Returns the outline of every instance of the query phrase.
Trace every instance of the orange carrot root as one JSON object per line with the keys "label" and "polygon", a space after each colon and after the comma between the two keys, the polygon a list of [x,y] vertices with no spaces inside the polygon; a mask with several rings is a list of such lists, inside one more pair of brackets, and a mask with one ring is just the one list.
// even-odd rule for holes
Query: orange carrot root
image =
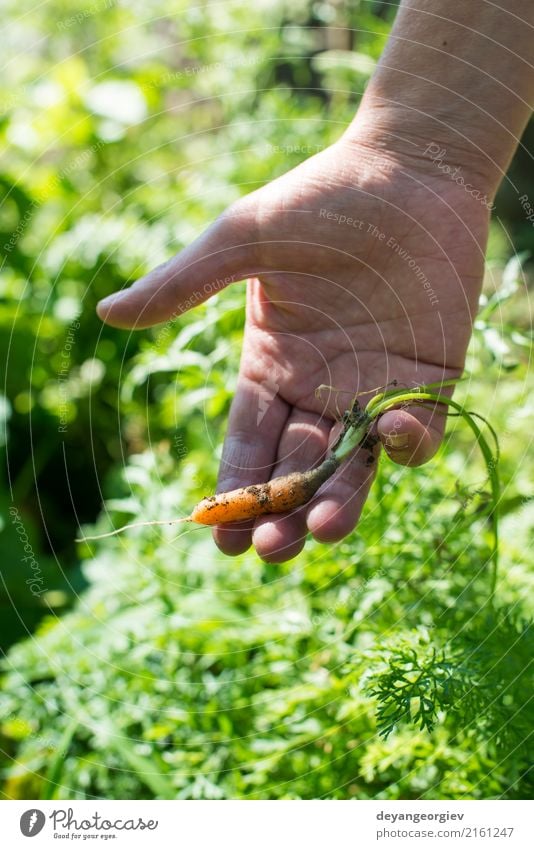
{"label": "orange carrot root", "polygon": [[296,472],[275,478],[266,483],[256,484],[204,498],[194,508],[190,516],[172,520],[161,520],[131,523],[113,531],[102,534],[77,539],[76,543],[110,537],[130,528],[144,526],[167,525],[190,522],[202,525],[228,524],[258,517],[265,514],[286,512],[303,505],[310,501],[320,487],[338,468],[340,461],[336,455],[332,454],[320,466],[305,472]]}
{"label": "orange carrot root", "polygon": [[275,478],[263,484],[256,484],[204,498],[194,508],[189,518],[193,522],[206,525],[225,524],[256,518],[260,515],[290,511],[308,502],[327,479],[332,475],[339,465],[339,459],[332,455],[316,468],[305,472],[296,472]]}

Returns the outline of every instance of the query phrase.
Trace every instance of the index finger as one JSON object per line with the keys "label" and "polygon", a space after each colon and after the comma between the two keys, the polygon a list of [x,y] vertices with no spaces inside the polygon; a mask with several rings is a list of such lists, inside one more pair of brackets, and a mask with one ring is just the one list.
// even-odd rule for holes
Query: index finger
{"label": "index finger", "polygon": [[[269,480],[276,459],[280,436],[289,414],[289,407],[277,393],[273,393],[273,387],[268,380],[259,384],[241,375],[231,408],[227,433],[224,443],[217,487],[217,493]],[[238,555],[251,546],[253,521],[216,526],[213,531],[214,541],[225,554]]]}

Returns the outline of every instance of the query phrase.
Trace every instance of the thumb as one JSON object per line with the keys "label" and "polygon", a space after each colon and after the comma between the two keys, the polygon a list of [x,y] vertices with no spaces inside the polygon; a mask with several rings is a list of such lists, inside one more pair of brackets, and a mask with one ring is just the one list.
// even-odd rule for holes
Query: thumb
{"label": "thumb", "polygon": [[393,461],[401,465],[412,466],[422,465],[432,458],[438,449],[442,440],[446,421],[446,416],[436,408],[432,410],[426,409],[418,409],[416,413],[411,413],[406,410],[392,410],[385,413],[380,417],[377,426],[377,433],[386,452]]}
{"label": "thumb", "polygon": [[98,302],[97,315],[105,322],[115,327],[141,329],[176,316],[203,302],[232,282],[252,275],[259,270],[254,267],[255,243],[252,231],[254,213],[250,203],[238,201],[224,213],[198,238],[187,248],[134,283],[130,288],[115,293]]}

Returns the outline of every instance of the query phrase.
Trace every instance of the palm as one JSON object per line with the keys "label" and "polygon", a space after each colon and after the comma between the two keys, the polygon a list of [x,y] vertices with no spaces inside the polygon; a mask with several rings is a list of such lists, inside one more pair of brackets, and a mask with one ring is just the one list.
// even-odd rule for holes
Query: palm
{"label": "palm", "polygon": [[[341,142],[309,160],[290,173],[242,200],[221,219],[218,232],[206,234],[193,249],[193,263],[205,266],[216,248],[219,266],[235,277],[255,273],[248,286],[246,329],[238,388],[232,409],[220,474],[220,488],[228,489],[315,464],[325,452],[336,417],[356,392],[365,392],[394,380],[401,383],[428,382],[458,373],[462,368],[482,273],[488,211],[452,181],[440,175],[389,161],[384,168],[369,160],[369,152]],[[247,548],[251,540],[264,558],[286,560],[302,547],[307,529],[322,540],[341,539],[356,523],[373,473],[364,456],[355,456],[324,488],[312,504],[291,515],[259,519],[256,524],[216,529],[217,543],[230,554]],[[423,462],[438,445],[443,423],[421,410],[416,418],[406,412],[386,414],[378,425],[382,436],[395,429],[408,445],[387,449],[400,462]],[[158,271],[132,294],[122,311],[127,323],[148,309],[144,324],[168,315],[177,294],[187,292],[180,273],[171,266]],[[315,392],[322,383],[347,394]],[[357,223],[342,223],[342,216]]]}

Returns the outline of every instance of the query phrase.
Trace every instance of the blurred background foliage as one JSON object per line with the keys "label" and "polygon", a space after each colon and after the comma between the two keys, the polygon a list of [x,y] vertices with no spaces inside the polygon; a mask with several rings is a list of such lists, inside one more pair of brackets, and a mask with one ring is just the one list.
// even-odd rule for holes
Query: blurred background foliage
{"label": "blurred background foliage", "polygon": [[[78,525],[96,522],[100,531],[125,521],[178,515],[214,486],[219,451],[235,381],[244,314],[244,288],[235,287],[165,327],[134,334],[102,326],[93,310],[98,299],[125,285],[190,242],[231,200],[273,178],[336,139],[351,118],[389,33],[395,2],[258,0],[254,4],[80,0],[37,5],[23,14],[14,0],[5,0],[3,25],[4,69],[0,90],[0,254],[0,345],[4,374],[0,407],[2,464],[0,626],[4,674],[0,734],[3,789],[6,797],[211,798],[441,798],[522,797],[528,793],[528,669],[533,652],[528,595],[532,517],[532,467],[524,454],[533,414],[528,260],[534,236],[513,186],[534,197],[531,127],[499,195],[488,250],[488,273],[468,366],[473,378],[460,393],[500,429],[503,473],[503,554],[497,604],[488,604],[488,540],[476,490],[484,476],[469,436],[453,422],[445,449],[425,472],[383,466],[359,530],[338,547],[310,544],[296,563],[271,568],[249,553],[232,562],[216,552],[208,531],[142,530],[91,547],[74,545]],[[42,594],[29,592],[20,529],[8,511],[14,504],[42,578]]]}

